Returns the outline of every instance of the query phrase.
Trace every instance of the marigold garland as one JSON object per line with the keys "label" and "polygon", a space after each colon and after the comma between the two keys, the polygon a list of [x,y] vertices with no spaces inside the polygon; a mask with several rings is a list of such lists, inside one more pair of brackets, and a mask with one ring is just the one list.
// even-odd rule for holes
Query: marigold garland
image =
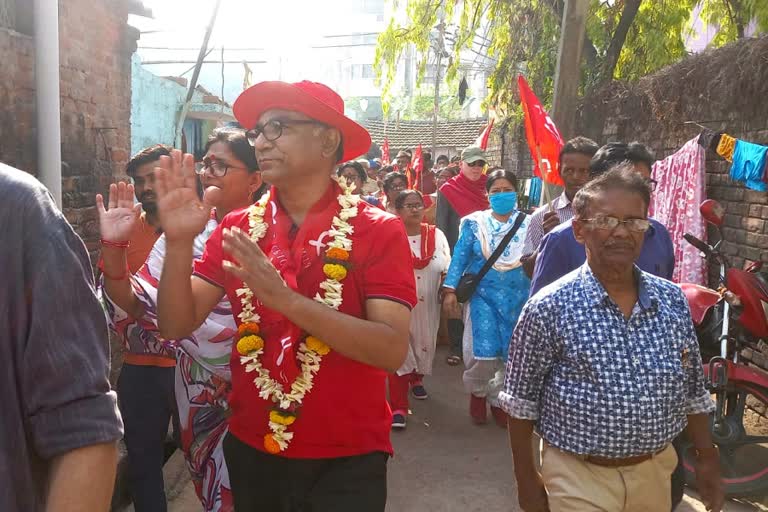
{"label": "marigold garland", "polygon": [[326,355],[331,351],[330,347],[323,342],[317,338],[312,336],[308,336],[305,341],[306,344],[309,349],[321,355]]}
{"label": "marigold garland", "polygon": [[[255,309],[253,292],[245,285],[236,291],[243,309],[238,316],[239,320],[237,349],[241,356],[240,360],[246,371],[255,373],[254,383],[259,391],[259,396],[276,404],[278,408],[270,412],[268,424],[271,432],[264,436],[264,449],[272,455],[286,450],[294,434],[286,429],[296,421],[296,410],[300,407],[305,396],[312,389],[314,376],[319,370],[322,357],[332,351],[329,346],[316,337],[307,335],[298,348],[297,359],[300,363],[300,372],[292,384],[288,393],[284,391],[282,384],[272,379],[260,360],[264,347],[264,340],[260,336],[260,317]],[[348,274],[347,264],[352,248],[352,241],[349,237],[354,231],[348,221],[357,215],[359,198],[352,193],[352,188],[343,181],[339,181],[343,194],[338,196],[340,211],[333,219],[329,233],[332,238],[325,253],[324,273],[327,277],[319,286],[320,290],[313,299],[337,311],[342,303],[343,280]],[[248,210],[250,240],[257,243],[266,235],[267,227],[263,218],[272,194],[266,194]]]}
{"label": "marigold garland", "polygon": [[337,248],[332,246],[326,253],[326,255],[329,259],[343,261],[347,261],[349,258],[349,253],[343,249]]}
{"label": "marigold garland", "polygon": [[323,265],[323,270],[325,274],[328,278],[333,280],[340,281],[346,277],[347,273],[347,269],[343,265],[331,263]]}
{"label": "marigold garland", "polygon": [[247,355],[252,352],[262,350],[264,346],[264,340],[260,336],[254,335],[247,335],[240,338],[237,343],[237,348],[238,352],[242,355]]}

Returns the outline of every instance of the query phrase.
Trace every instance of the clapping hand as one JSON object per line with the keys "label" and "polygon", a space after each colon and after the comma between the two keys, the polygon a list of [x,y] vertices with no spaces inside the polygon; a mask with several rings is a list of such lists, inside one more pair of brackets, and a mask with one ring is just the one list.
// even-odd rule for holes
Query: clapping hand
{"label": "clapping hand", "polygon": [[223,250],[236,261],[223,261],[223,269],[232,274],[246,284],[257,298],[267,307],[278,310],[295,294],[286,284],[283,279],[256,242],[252,241],[246,233],[235,227],[223,231]]}
{"label": "clapping hand", "polygon": [[111,242],[124,242],[128,241],[141,211],[141,203],[134,204],[134,185],[121,182],[109,185],[108,210],[104,205],[104,200],[101,194],[96,194],[96,203],[99,215],[100,235],[102,239]]}
{"label": "clapping hand", "polygon": [[155,168],[159,220],[166,238],[169,242],[178,241],[192,241],[204,228],[210,217],[211,206],[204,203],[198,196],[193,154],[184,154],[179,150],[173,150],[170,156],[161,156],[159,166]]}

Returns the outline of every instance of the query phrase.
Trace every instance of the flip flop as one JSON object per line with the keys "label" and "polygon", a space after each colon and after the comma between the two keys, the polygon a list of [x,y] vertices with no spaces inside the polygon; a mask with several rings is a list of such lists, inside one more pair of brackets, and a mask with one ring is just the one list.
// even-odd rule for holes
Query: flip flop
{"label": "flip flop", "polygon": [[446,359],[446,363],[450,366],[456,366],[460,364],[462,360],[463,359],[459,356],[455,355],[449,355]]}

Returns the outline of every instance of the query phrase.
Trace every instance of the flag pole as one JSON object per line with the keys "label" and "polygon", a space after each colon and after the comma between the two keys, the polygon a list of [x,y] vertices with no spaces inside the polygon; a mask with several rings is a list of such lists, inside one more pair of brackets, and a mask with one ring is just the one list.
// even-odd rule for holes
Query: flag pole
{"label": "flag pole", "polygon": [[554,211],[553,205],[549,190],[548,183],[544,178],[545,173],[543,167],[543,159],[542,161],[540,146],[537,144],[536,148],[538,164],[541,173],[542,185],[542,198],[548,205],[549,211]]}

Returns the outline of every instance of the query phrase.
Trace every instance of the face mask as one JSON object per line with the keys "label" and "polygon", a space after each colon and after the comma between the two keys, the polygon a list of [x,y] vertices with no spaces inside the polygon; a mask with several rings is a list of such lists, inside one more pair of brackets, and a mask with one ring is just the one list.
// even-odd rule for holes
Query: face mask
{"label": "face mask", "polygon": [[500,192],[489,196],[489,200],[491,208],[494,212],[500,215],[506,215],[513,211],[517,205],[517,192]]}

